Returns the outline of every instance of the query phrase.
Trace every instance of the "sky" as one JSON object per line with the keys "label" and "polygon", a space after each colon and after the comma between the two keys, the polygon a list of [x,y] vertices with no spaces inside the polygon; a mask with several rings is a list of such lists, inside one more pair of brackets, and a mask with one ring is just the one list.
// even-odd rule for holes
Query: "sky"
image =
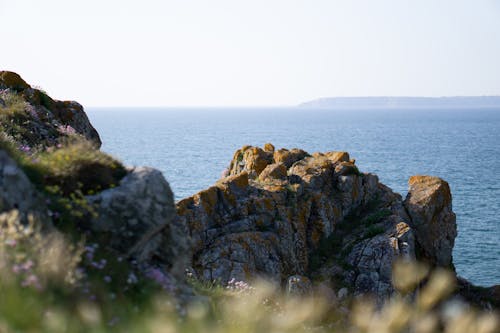
{"label": "sky", "polygon": [[44,88],[53,98],[77,100],[85,106],[289,106],[320,97],[353,96],[429,96],[500,95],[500,0],[155,0],[0,0],[0,20],[2,28],[0,43],[0,69],[15,71],[31,84]]}

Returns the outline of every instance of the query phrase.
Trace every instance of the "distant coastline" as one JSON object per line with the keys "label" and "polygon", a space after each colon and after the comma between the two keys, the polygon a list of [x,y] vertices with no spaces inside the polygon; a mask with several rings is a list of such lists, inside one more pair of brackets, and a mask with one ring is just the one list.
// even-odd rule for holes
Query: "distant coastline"
{"label": "distant coastline", "polygon": [[388,97],[337,97],[321,98],[299,104],[298,107],[309,108],[340,109],[378,109],[382,108],[386,109],[417,108],[460,109],[473,107],[476,108],[500,108],[500,96],[471,96],[449,97]]}

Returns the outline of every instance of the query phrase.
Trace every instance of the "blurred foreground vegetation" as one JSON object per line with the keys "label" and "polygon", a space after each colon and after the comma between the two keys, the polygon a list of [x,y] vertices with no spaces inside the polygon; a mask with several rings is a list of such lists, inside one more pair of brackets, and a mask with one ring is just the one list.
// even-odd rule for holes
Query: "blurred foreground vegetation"
{"label": "blurred foreground vegetation", "polygon": [[[202,283],[191,277],[187,278],[195,292],[181,303],[152,279],[137,271],[125,260],[109,255],[96,244],[72,243],[61,233],[55,230],[41,232],[33,220],[27,225],[22,225],[16,211],[0,214],[0,332],[268,332],[441,332],[458,333],[465,332],[488,333],[498,332],[499,319],[495,313],[479,312],[456,300],[447,300],[454,288],[454,274],[439,270],[431,272],[426,266],[403,262],[395,267],[395,285],[401,293],[379,306],[367,298],[344,303],[333,303],[319,295],[298,298],[285,294],[275,285],[265,282],[256,282],[251,286],[242,282],[233,282],[226,286]],[[425,286],[414,290],[425,280]]]}

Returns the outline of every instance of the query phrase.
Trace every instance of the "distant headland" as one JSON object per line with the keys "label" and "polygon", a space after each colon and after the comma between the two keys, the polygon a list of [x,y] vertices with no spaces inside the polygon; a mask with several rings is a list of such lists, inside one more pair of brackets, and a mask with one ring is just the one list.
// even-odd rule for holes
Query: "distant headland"
{"label": "distant headland", "polygon": [[477,96],[443,97],[393,97],[387,96],[385,97],[330,97],[317,99],[300,104],[299,107],[310,108],[341,109],[350,109],[387,108],[391,109],[402,108],[438,108],[442,109],[467,108],[471,107],[478,108],[500,108],[500,96]]}

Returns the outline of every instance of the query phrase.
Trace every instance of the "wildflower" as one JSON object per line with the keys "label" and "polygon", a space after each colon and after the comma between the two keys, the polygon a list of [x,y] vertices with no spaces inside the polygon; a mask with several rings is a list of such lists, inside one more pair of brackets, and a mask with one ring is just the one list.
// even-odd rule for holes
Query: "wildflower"
{"label": "wildflower", "polygon": [[18,242],[14,239],[7,239],[5,242],[6,245],[12,247],[16,247],[17,243]]}
{"label": "wildflower", "polygon": [[27,103],[25,107],[25,109],[33,118],[38,119],[39,119],[38,113],[37,112],[35,108],[35,107],[30,104]]}
{"label": "wildflower", "polygon": [[12,269],[13,273],[18,274],[21,272],[21,266],[16,264],[14,265],[13,265]]}
{"label": "wildflower", "polygon": [[26,287],[32,286],[33,287],[38,290],[41,290],[42,288],[41,284],[37,276],[33,274],[30,274],[21,284],[21,286]]}
{"label": "wildflower", "polygon": [[72,126],[68,125],[60,125],[58,126],[58,130],[61,134],[68,135],[72,135],[76,134],[76,131]]}
{"label": "wildflower", "polygon": [[32,260],[28,260],[21,266],[24,271],[27,271],[31,269],[32,267],[33,269],[34,264]]}
{"label": "wildflower", "polygon": [[109,276],[107,274],[104,278],[104,280],[106,283],[110,283],[112,280],[113,279]]}
{"label": "wildflower", "polygon": [[20,151],[27,153],[31,151],[31,148],[27,145],[21,145],[19,148]]}
{"label": "wildflower", "polygon": [[252,293],[255,289],[255,288],[251,286],[246,282],[242,281],[238,281],[233,278],[229,280],[226,286],[226,289],[232,292],[234,292],[240,294],[247,294]]}

